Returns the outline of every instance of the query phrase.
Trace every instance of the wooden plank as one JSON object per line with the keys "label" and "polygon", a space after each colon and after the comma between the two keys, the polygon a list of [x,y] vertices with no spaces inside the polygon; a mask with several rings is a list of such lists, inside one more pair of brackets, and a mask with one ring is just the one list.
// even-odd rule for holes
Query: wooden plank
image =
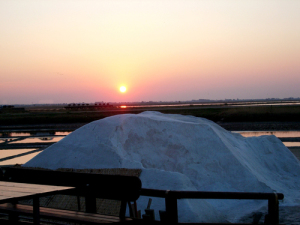
{"label": "wooden plank", "polygon": [[[163,190],[149,189],[143,188],[141,191],[141,195],[146,196],[160,197],[164,198],[168,196],[172,196],[173,198],[180,199],[246,199],[263,200],[267,200],[274,197],[274,193],[270,193],[250,192],[221,192],[199,191],[167,191]],[[282,200],[285,196],[281,193],[276,193],[279,200]]]}
{"label": "wooden plank", "polygon": [[[79,222],[100,223],[115,223],[123,221],[131,221],[133,220],[129,218],[125,218],[122,221],[119,217],[113,216],[96,214],[81,212],[74,211],[64,210],[49,208],[40,207],[40,215],[41,217],[54,219],[67,221],[74,222]],[[0,210],[4,211],[5,212],[16,212],[27,215],[32,215],[33,211],[33,207],[31,206],[18,204],[14,206],[10,204],[0,204]]]}
{"label": "wooden plank", "polygon": [[0,181],[0,189],[11,188],[18,190],[16,189],[26,189],[30,190],[30,189],[34,190],[38,190],[43,192],[47,191],[51,191],[69,189],[73,187],[67,186],[58,186],[50,185],[36,184],[24,183],[10,182],[4,181]]}
{"label": "wooden plank", "polygon": [[[40,207],[40,215],[45,218],[61,220],[61,221],[78,222],[97,224],[112,223],[126,223],[141,224],[145,225],[146,224],[170,224],[170,222],[152,221],[151,222],[139,219],[132,220],[131,218],[125,218],[125,220],[121,220],[117,217],[113,216],[109,216],[97,214],[92,214],[88,213],[56,209]],[[15,208],[10,204],[0,204],[0,210],[6,212],[14,210],[18,210],[20,212],[25,215],[32,215],[32,206],[16,204]],[[228,225],[228,223],[200,223],[202,225]],[[185,225],[194,225],[199,223],[178,223]],[[249,225],[251,224],[239,223],[235,223],[232,225]]]}
{"label": "wooden plank", "polygon": [[[103,221],[109,221],[113,220],[119,222],[125,220],[126,206],[126,201],[135,201],[140,196],[141,182],[139,178],[134,176],[112,175],[88,173],[84,173],[69,171],[55,171],[39,169],[18,168],[12,167],[1,168],[4,179],[10,181],[16,181],[14,182],[8,182],[0,183],[0,193],[5,196],[2,202],[21,199],[27,197],[37,197],[42,196],[46,193],[60,192],[64,190],[69,190],[68,194],[86,197],[86,212],[91,213],[96,213],[96,205],[95,198],[99,198],[121,200],[122,204],[119,217],[113,217],[107,218]],[[75,216],[72,213],[64,211],[58,211],[54,213],[69,220],[73,220]],[[91,215],[82,215],[77,212],[75,223],[79,217],[83,216],[85,219],[91,217]],[[89,219],[94,221],[96,214],[92,214],[93,216]],[[48,186],[51,185],[62,185],[62,187],[58,187]],[[69,185],[74,187],[65,187],[65,185],[69,186]],[[38,224],[38,219],[34,222]],[[37,211],[34,212],[37,216]],[[37,182],[40,185],[36,185]],[[46,213],[49,213],[48,209]],[[51,215],[53,218],[55,215]]]}
{"label": "wooden plank", "polygon": [[22,168],[15,168],[11,167],[9,168],[2,168],[5,179],[17,182],[32,183],[44,184],[62,186],[70,186],[77,187],[78,193],[81,194],[89,193],[98,198],[121,200],[134,201],[138,199],[140,195],[141,186],[142,186],[140,179],[138,177],[130,176],[96,174],[90,173],[68,172],[46,170],[42,170]]}
{"label": "wooden plank", "polygon": [[0,181],[0,202],[11,201],[14,197],[16,200],[20,198],[25,198],[35,196],[39,197],[40,196],[53,193],[60,192],[73,189],[73,187],[57,186],[40,185],[34,184],[17,183],[11,182]]}
{"label": "wooden plank", "polygon": [[42,189],[34,188],[32,189],[24,187],[25,188],[17,187],[1,187],[0,190],[1,195],[3,192],[3,195],[13,193],[18,193],[22,195],[22,194],[27,195],[25,194],[30,194],[41,193],[56,190],[54,189],[48,189],[44,188]]}

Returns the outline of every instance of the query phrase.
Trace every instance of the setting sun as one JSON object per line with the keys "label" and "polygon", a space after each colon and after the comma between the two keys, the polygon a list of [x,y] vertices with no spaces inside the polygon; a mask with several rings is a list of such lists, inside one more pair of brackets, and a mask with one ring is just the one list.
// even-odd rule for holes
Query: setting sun
{"label": "setting sun", "polygon": [[121,86],[120,88],[120,92],[124,93],[125,91],[126,93],[126,87],[125,86]]}

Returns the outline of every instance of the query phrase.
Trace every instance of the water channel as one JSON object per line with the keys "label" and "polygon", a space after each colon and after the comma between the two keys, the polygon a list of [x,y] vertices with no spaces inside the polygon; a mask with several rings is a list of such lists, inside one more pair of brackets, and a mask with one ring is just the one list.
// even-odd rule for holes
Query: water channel
{"label": "water channel", "polygon": [[[70,131],[62,131],[40,132],[12,132],[0,133],[0,165],[7,165],[22,164],[26,162],[38,154],[46,148],[52,144],[56,143],[62,139],[67,135],[71,133]],[[284,145],[288,147],[300,161],[300,131],[232,131],[235,133],[239,133],[245,137],[249,137],[265,135],[274,135],[282,140]]]}

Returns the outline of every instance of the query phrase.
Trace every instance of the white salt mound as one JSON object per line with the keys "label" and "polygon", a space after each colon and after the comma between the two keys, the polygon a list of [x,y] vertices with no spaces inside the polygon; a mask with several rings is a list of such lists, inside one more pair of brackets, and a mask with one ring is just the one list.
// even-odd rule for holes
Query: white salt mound
{"label": "white salt mound", "polygon": [[[279,204],[284,205],[300,205],[300,163],[296,158],[282,143],[276,136],[266,136],[245,138],[238,134],[231,133],[209,120],[195,117],[154,112],[144,112],[137,115],[129,114],[118,115],[95,121],[80,128],[48,148],[28,162],[23,166],[30,167],[40,167],[52,169],[63,168],[74,168],[78,169],[93,168],[142,168],[141,180],[144,188],[179,190],[253,192],[279,192],[285,195],[284,201]],[[218,222],[226,220],[236,222],[244,215],[260,209],[265,209],[267,201],[232,200],[179,200],[179,222]],[[159,218],[158,210],[164,210],[164,199],[154,198],[151,206],[156,212],[156,218]],[[147,205],[148,198],[140,197],[138,207],[143,211]]]}

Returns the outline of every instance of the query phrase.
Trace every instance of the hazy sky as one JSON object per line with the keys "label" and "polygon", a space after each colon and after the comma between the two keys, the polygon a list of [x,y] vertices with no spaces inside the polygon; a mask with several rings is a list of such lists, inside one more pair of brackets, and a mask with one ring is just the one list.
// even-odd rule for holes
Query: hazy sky
{"label": "hazy sky", "polygon": [[[251,98],[273,98],[300,97],[300,0],[294,0],[159,0],[40,0],[0,0],[0,104],[35,103],[58,103],[112,101],[167,101],[200,99]],[[127,93],[120,93],[119,88],[122,84],[127,87]]]}

